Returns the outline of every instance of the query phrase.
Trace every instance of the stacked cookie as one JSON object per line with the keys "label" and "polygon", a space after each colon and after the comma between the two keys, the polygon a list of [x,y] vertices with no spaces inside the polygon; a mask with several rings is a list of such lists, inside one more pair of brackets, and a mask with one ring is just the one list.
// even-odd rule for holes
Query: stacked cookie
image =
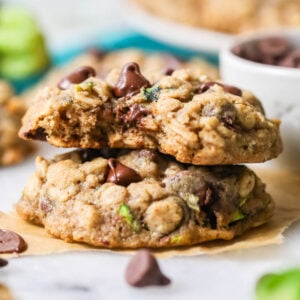
{"label": "stacked cookie", "polygon": [[273,212],[274,204],[263,183],[252,171],[239,163],[262,162],[277,156],[282,150],[278,120],[267,120],[259,101],[250,93],[210,79],[199,71],[184,69],[169,72],[154,83],[144,77],[136,63],[128,63],[121,70],[108,75],[104,81],[98,78],[94,69],[90,67],[81,67],[62,79],[57,87],[44,89],[24,117],[20,136],[26,139],[44,140],[57,147],[76,147],[80,149],[47,160],[39,156],[36,161],[37,169],[26,186],[22,197],[17,206],[17,210],[24,219],[43,226],[50,234],[67,241],[78,241],[97,246],[113,248],[164,247],[191,245],[210,240],[221,239],[228,240],[268,221]]}

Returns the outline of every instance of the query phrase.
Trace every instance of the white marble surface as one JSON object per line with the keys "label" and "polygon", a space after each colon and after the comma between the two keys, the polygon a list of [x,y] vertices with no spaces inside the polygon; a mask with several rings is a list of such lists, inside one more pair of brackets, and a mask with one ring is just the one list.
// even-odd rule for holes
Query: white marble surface
{"label": "white marble surface", "polygon": [[[194,299],[213,300],[220,299],[229,300],[242,299],[249,300],[254,298],[254,288],[257,277],[266,272],[300,264],[300,223],[287,230],[285,244],[242,251],[238,251],[220,255],[195,257],[184,257],[161,260],[160,263],[164,272],[172,279],[172,283],[169,287],[158,288],[135,289],[126,285],[124,278],[124,270],[129,259],[128,256],[112,253],[70,253],[66,254],[19,258],[10,260],[9,266],[0,270],[0,282],[7,284],[17,300],[44,300],[119,299],[125,300],[130,299]],[[90,37],[96,32],[123,25],[118,16],[122,13],[117,10],[118,0],[107,1],[93,0],[53,0],[49,1],[29,0],[12,0],[12,2],[22,3],[29,6],[37,13],[45,30],[49,35],[50,46],[57,49],[64,46],[67,41],[74,41],[73,33],[82,25],[87,26],[86,35]],[[20,196],[24,185],[29,176],[34,169],[34,156],[22,164],[14,167],[0,169],[0,210],[10,211]],[[61,149],[54,149],[44,144],[40,148],[38,152],[50,158],[54,152],[61,152]],[[82,34],[77,33],[75,39],[82,38]]]}

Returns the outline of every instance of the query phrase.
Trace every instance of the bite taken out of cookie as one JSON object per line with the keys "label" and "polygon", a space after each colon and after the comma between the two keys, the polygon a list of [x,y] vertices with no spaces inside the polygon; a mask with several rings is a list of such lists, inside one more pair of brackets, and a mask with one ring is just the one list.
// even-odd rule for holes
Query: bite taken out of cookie
{"label": "bite taken out of cookie", "polygon": [[279,131],[279,120],[271,120],[266,117],[259,101],[250,93],[220,82],[211,80],[200,71],[194,71],[187,69],[176,70],[168,75],[164,75],[154,83],[149,82],[141,73],[137,63],[128,63],[122,69],[107,76],[105,81],[96,77],[93,68],[87,66],[78,68],[61,80],[56,87],[48,87],[41,91],[34,103],[27,112],[23,120],[23,125],[19,133],[22,138],[29,139],[44,140],[55,146],[64,147],[92,148],[96,149],[105,147],[139,149],[156,149],[160,152],[174,156],[179,162],[201,165],[213,165],[263,162],[276,157],[281,153],[282,147]]}

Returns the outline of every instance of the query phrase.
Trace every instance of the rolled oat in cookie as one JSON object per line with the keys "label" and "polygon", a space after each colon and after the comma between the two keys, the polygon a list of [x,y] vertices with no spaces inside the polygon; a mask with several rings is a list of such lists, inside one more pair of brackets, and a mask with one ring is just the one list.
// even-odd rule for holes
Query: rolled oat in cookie
{"label": "rolled oat in cookie", "polygon": [[156,83],[152,84],[142,75],[137,64],[129,62],[119,73],[118,78],[113,84],[107,76],[107,82],[95,77],[90,77],[80,83],[71,84],[69,88],[62,90],[55,87],[44,89],[24,117],[20,135],[23,139],[37,139],[41,132],[47,141],[54,146],[64,147],[92,148],[97,149],[105,147],[116,148],[143,149],[156,149],[162,153],[173,155],[179,162],[201,165],[214,165],[261,162],[274,158],[280,154],[282,147],[279,131],[279,120],[270,120],[265,116],[260,103],[253,95],[236,87],[219,82],[211,80],[200,72],[184,69],[174,71],[171,75],[162,76]]}
{"label": "rolled oat in cookie", "polygon": [[249,169],[243,165],[202,167],[179,163],[170,156],[163,155],[153,150],[78,150],[57,156],[50,161],[38,156],[36,163],[36,170],[25,187],[22,197],[17,205],[17,210],[21,217],[28,221],[44,226],[48,233],[67,242],[83,242],[93,246],[109,248],[135,248],[148,247],[157,248],[193,245],[207,241],[220,239],[229,240],[251,228],[258,226],[268,221],[273,213],[274,205],[270,195],[266,193],[264,183]]}

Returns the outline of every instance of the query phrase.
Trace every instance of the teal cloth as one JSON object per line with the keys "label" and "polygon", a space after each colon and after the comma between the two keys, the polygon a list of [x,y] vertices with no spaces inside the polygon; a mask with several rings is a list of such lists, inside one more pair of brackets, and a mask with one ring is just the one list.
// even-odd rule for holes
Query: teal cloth
{"label": "teal cloth", "polygon": [[[218,57],[213,54],[205,52],[199,52],[169,45],[159,42],[144,36],[131,31],[124,32],[113,32],[103,35],[96,41],[91,42],[88,44],[78,46],[61,52],[51,54],[52,62],[52,66],[56,66],[64,64],[87,49],[93,47],[98,47],[106,51],[112,51],[132,47],[136,47],[142,49],[147,52],[168,52],[184,59],[197,55],[216,65],[218,64]],[[39,74],[25,80],[12,82],[17,92],[21,92],[25,89],[36,83],[41,79],[43,74]]]}

